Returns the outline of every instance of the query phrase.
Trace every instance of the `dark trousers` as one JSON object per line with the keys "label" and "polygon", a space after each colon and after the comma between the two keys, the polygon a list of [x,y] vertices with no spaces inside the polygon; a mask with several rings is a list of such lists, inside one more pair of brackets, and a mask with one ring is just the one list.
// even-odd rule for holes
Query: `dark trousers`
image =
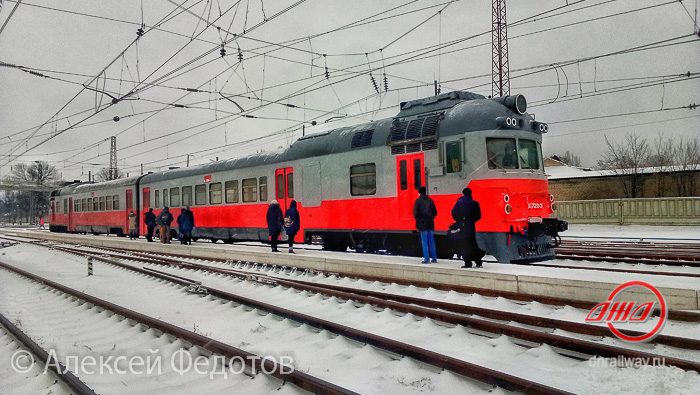
{"label": "dark trousers", "polygon": [[470,235],[461,240],[461,247],[462,257],[466,266],[472,266],[472,260],[478,267],[482,264],[481,260],[485,254],[485,252],[479,248],[475,235]]}
{"label": "dark trousers", "polygon": [[271,247],[272,251],[277,251],[278,239],[281,233],[280,231],[277,231],[270,236],[271,243]]}
{"label": "dark trousers", "polygon": [[296,233],[292,234],[288,234],[288,244],[290,249],[293,248],[295,236],[296,236]]}
{"label": "dark trousers", "polygon": [[147,233],[146,237],[149,242],[152,242],[153,240],[153,236],[155,225],[147,225]]}

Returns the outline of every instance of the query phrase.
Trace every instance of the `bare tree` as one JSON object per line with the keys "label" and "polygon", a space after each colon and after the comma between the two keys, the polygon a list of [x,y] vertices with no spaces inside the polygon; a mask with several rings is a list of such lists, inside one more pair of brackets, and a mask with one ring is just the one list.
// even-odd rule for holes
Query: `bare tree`
{"label": "bare tree", "polygon": [[665,196],[667,188],[666,183],[668,176],[668,170],[672,168],[674,164],[674,139],[672,138],[665,137],[660,133],[658,137],[654,142],[653,153],[650,157],[648,165],[655,168],[656,190],[657,197]]}
{"label": "bare tree", "polygon": [[697,182],[696,174],[700,169],[700,139],[697,138],[693,139],[680,139],[679,143],[674,147],[673,156],[676,172],[675,170],[673,180],[678,196],[694,196]]}
{"label": "bare tree", "polygon": [[605,140],[608,150],[604,155],[602,160],[598,160],[598,166],[602,169],[611,171],[616,175],[620,181],[625,197],[630,198],[637,198],[640,192],[641,182],[640,176],[642,168],[648,165],[651,152],[650,147],[646,139],[635,134],[627,134],[623,142],[619,143],[613,143],[605,135]]}
{"label": "bare tree", "polygon": [[581,165],[580,158],[581,157],[574,155],[567,150],[565,154],[563,156],[557,155],[556,157],[560,159],[561,161],[567,165],[578,167],[582,166]]}
{"label": "bare tree", "polygon": [[102,168],[97,172],[96,172],[94,176],[94,180],[97,182],[110,181],[108,180],[119,179],[124,178],[124,173],[117,169],[116,172],[116,178],[112,175],[109,168]]}
{"label": "bare tree", "polygon": [[[24,163],[18,163],[13,166],[11,174],[6,177],[5,181],[9,184],[13,185],[38,186],[46,186],[55,185],[58,181],[58,174],[54,166],[42,161],[36,161],[28,164]],[[44,217],[49,211],[49,192],[18,192],[11,195],[13,201],[11,205],[7,206],[9,210],[17,211],[9,215],[16,220],[20,220],[24,217],[27,222],[35,221],[38,217]]]}

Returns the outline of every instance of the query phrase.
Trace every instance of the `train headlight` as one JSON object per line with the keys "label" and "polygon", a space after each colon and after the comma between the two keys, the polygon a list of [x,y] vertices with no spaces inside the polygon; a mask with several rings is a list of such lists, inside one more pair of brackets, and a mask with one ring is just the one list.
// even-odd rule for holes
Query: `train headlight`
{"label": "train headlight", "polygon": [[508,203],[510,199],[509,195],[505,194],[504,196],[503,194],[503,199],[505,203]]}
{"label": "train headlight", "polygon": [[506,214],[510,214],[512,211],[512,206],[510,204],[506,204],[505,207],[505,212]]}
{"label": "train headlight", "polygon": [[511,126],[512,126],[512,122],[510,117],[507,117],[506,120],[506,125]]}
{"label": "train headlight", "polygon": [[557,204],[553,202],[551,204],[551,209],[552,211],[556,211],[557,207]]}

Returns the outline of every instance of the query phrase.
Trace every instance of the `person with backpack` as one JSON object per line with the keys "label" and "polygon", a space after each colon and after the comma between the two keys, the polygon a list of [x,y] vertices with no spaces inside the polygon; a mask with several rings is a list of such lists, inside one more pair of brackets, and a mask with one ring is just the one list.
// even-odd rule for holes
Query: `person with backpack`
{"label": "person with backpack", "polygon": [[128,217],[128,224],[129,230],[130,240],[133,240],[138,238],[137,224],[137,220],[136,215],[132,209]]}
{"label": "person with backpack", "polygon": [[298,232],[300,228],[300,217],[299,212],[297,208],[297,204],[296,200],[292,200],[289,208],[285,211],[284,220],[284,228],[288,238],[289,253],[294,253],[293,249],[294,241],[295,237]]}
{"label": "person with backpack", "polygon": [[157,220],[160,224],[160,237],[161,243],[166,244],[170,244],[170,236],[171,238],[170,232],[171,224],[173,220],[173,215],[169,211],[169,207],[166,206],[157,217]]}
{"label": "person with backpack", "polygon": [[282,230],[283,226],[283,214],[278,201],[277,200],[273,200],[268,207],[267,213],[266,217],[271,244],[272,252],[279,252],[277,248],[278,240]]}
{"label": "person with backpack", "polygon": [[416,228],[420,233],[424,259],[421,263],[426,264],[431,263],[428,258],[432,258],[432,263],[438,263],[437,262],[436,248],[434,238],[434,230],[435,228],[434,219],[437,215],[437,210],[434,202],[431,198],[427,196],[427,189],[423,186],[418,189],[419,195],[414,204],[413,211],[413,216],[416,222]]}

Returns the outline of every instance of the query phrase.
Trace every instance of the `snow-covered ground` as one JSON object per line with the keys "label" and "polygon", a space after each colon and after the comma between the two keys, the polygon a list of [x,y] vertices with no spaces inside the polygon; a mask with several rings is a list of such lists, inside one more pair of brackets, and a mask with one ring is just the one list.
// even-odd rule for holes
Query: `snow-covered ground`
{"label": "snow-covered ground", "polygon": [[[434,371],[407,358],[395,361],[376,349],[300,326],[232,304],[188,294],[178,287],[106,265],[96,265],[96,276],[86,278],[84,260],[60,252],[25,244],[4,249],[1,260],[94,295],[189,329],[193,328],[214,338],[262,355],[291,355],[299,369],[362,393],[483,393],[485,388],[450,373]],[[547,346],[524,349],[505,336],[491,339],[476,335],[462,326],[449,326],[409,315],[398,315],[388,310],[378,311],[369,306],[357,307],[355,303],[298,292],[280,287],[273,288],[231,279],[223,276],[198,274],[204,282],[240,294],[291,308],[476,363],[577,393],[684,393],[695,394],[700,386],[700,375],[673,368],[646,366],[638,368],[621,368],[597,360],[581,362],[561,356]],[[17,314],[17,297],[37,297],[26,289],[26,280],[14,280],[0,272],[5,280],[2,286],[6,295],[0,298],[0,311]],[[481,298],[472,302],[479,304],[491,304],[518,311],[519,304],[499,299]],[[527,314],[539,309],[536,304],[528,304],[520,312]],[[464,296],[442,293],[445,297],[464,300]],[[681,330],[692,336],[694,325]],[[151,388],[149,383],[130,392],[146,392],[138,389]],[[575,312],[563,310],[564,316]],[[697,354],[687,359],[698,360]]]}
{"label": "snow-covered ground", "polygon": [[700,226],[660,226],[638,225],[603,225],[581,224],[569,224],[569,229],[562,233],[562,238],[616,238],[639,241],[639,240],[648,241],[658,240],[668,242],[672,241],[676,242],[689,242],[700,243]]}

